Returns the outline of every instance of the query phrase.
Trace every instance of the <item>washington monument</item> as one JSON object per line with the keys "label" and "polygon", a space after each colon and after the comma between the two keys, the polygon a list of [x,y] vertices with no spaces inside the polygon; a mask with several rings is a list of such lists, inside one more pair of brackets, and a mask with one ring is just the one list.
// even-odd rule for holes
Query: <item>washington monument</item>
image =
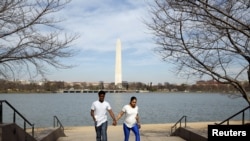
{"label": "washington monument", "polygon": [[121,85],[122,83],[122,60],[121,47],[121,43],[120,39],[117,39],[116,46],[116,58],[115,62],[116,60],[115,65],[115,85],[118,86],[116,85]]}

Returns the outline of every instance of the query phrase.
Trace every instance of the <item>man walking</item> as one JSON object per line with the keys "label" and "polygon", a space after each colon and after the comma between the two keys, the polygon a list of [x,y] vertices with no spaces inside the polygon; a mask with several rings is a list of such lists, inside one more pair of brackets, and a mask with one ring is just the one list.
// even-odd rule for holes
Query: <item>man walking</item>
{"label": "man walking", "polygon": [[90,113],[94,121],[95,125],[96,137],[96,141],[107,141],[107,126],[108,128],[107,113],[106,115],[107,111],[108,111],[110,115],[113,120],[113,125],[115,126],[117,123],[114,114],[110,105],[109,102],[105,101],[105,96],[106,92],[104,91],[99,91],[98,93],[99,99],[93,102],[91,106],[91,111]]}

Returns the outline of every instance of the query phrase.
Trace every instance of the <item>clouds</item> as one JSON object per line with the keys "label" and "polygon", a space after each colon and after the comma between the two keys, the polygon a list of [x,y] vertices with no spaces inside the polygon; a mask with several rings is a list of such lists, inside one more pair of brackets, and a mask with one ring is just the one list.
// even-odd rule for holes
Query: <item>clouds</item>
{"label": "clouds", "polygon": [[96,81],[114,82],[115,55],[116,41],[119,37],[121,39],[122,47],[122,57],[123,81],[142,82],[146,83],[150,82],[159,83],[168,82],[175,83],[175,78],[170,79],[171,75],[168,71],[170,67],[164,62],[162,62],[160,56],[158,56],[152,51],[155,46],[152,40],[152,35],[150,35],[145,24],[143,23],[143,19],[148,16],[147,5],[145,1],[123,0],[107,0],[103,1],[99,0],[72,0],[72,2],[59,12],[56,16],[66,19],[58,25],[70,33],[76,33],[80,34],[80,38],[74,43],[73,47],[78,49],[79,51],[76,56],[69,60],[64,61],[78,66],[71,69],[57,71],[47,78],[51,80],[75,81],[98,82]]}
{"label": "clouds", "polygon": [[[105,1],[100,1],[96,2],[96,1],[87,2],[75,1],[74,0],[60,13],[66,20],[65,22],[61,23],[63,27],[67,30],[71,32],[76,32],[81,34],[81,37],[79,43],[84,45],[80,47],[85,50],[109,51],[113,51],[113,43],[115,43],[116,39],[119,38],[123,41],[133,42],[137,40],[139,41],[146,38],[145,37],[144,31],[146,26],[140,21],[145,10],[144,5],[139,5],[136,7],[135,3],[130,4],[130,2]],[[95,44],[92,43],[95,42]]]}

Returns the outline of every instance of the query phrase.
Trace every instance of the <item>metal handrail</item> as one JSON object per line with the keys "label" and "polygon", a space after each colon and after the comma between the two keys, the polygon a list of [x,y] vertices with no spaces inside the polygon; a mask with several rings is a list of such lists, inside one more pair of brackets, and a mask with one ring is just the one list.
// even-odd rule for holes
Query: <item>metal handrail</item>
{"label": "metal handrail", "polygon": [[183,118],[184,120],[185,127],[184,125],[185,128],[186,126],[187,119],[186,121],[187,115],[186,117],[185,115],[181,117],[171,128],[171,135],[173,133],[173,129],[175,129],[174,132],[177,128],[178,123],[179,125],[180,128],[181,126]]}
{"label": "metal handrail", "polygon": [[16,111],[18,110],[14,108],[8,101],[4,100],[0,100],[0,123],[3,123],[3,113],[2,115],[3,110],[2,103],[6,103],[14,112],[13,117],[13,123],[16,123],[16,112],[24,121],[24,126],[23,128],[26,133],[26,123],[28,123],[32,128],[32,137],[34,137],[34,124],[32,124],[18,111]]}
{"label": "metal handrail", "polygon": [[242,113],[242,125],[246,124],[245,123],[245,111],[248,109],[250,109],[250,105],[245,108],[241,110],[235,114],[231,116],[223,121],[217,124],[217,123],[214,124],[219,125],[220,125],[226,122],[227,122],[227,125],[229,125],[229,123],[230,119],[231,119],[238,115]]}
{"label": "metal handrail", "polygon": [[[60,120],[59,120],[57,116],[54,116],[53,120],[54,118],[53,122],[54,128],[57,127],[58,127],[58,125],[64,132],[64,128]],[[60,125],[61,126],[59,126],[59,125]]]}

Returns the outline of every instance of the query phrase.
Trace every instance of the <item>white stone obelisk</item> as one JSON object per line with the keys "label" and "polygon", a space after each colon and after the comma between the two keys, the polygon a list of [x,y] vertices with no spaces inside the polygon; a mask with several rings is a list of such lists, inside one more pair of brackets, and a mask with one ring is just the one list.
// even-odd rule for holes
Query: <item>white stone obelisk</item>
{"label": "white stone obelisk", "polygon": [[117,39],[116,46],[116,58],[115,62],[116,60],[115,65],[115,85],[121,85],[122,83],[122,60],[121,47],[121,43],[120,39]]}

